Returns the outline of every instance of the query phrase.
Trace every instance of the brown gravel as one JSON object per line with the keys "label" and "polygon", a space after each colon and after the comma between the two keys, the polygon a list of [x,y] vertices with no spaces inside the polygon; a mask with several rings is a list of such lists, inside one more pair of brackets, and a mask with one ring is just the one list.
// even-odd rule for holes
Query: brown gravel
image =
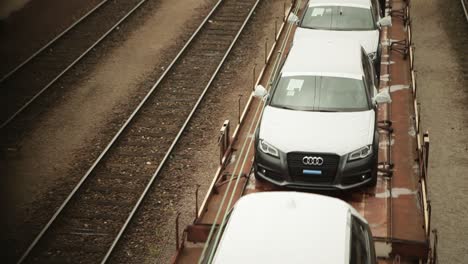
{"label": "brown gravel", "polygon": [[284,1],[280,0],[262,1],[253,18],[242,35],[224,67],[199,108],[173,153],[170,160],[152,189],[124,238],[124,242],[119,245],[111,262],[126,263],[168,263],[175,249],[175,217],[177,212],[181,212],[181,229],[193,220],[194,215],[195,191],[197,184],[201,185],[199,195],[202,200],[217,168],[218,162],[218,155],[217,138],[221,124],[228,118],[235,127],[238,116],[238,99],[241,94],[241,109],[251,92],[252,80],[252,69],[257,63],[257,73],[263,65],[264,57],[264,44],[267,37],[271,46],[273,36],[275,19],[282,15]]}
{"label": "brown gravel", "polygon": [[7,18],[0,21],[0,62],[0,76],[2,76],[52,39],[91,9],[102,0],[69,0],[65,1],[61,0],[31,0],[21,9],[13,13]]}

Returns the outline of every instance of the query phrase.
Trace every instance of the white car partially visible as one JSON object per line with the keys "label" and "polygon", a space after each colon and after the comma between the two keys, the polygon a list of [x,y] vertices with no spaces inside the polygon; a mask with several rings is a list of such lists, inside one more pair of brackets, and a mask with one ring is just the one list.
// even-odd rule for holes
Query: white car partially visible
{"label": "white car partially visible", "polygon": [[218,229],[219,235],[213,237],[200,263],[245,264],[251,263],[260,264],[290,263],[295,264],[307,263],[334,264],[346,264],[353,263],[372,264],[376,263],[374,244],[372,234],[367,221],[350,205],[338,199],[316,194],[293,192],[264,192],[246,195],[239,200],[231,211],[228,221]]}
{"label": "white car partially visible", "polygon": [[373,61],[373,63],[378,75],[380,66],[381,56],[380,33],[381,27],[392,25],[390,16],[384,17],[381,16],[379,4],[377,0],[310,0],[304,13],[300,19],[292,13],[289,18],[290,22],[294,22],[299,25],[295,33],[294,40],[304,39],[319,40],[334,38],[352,39],[360,43]]}

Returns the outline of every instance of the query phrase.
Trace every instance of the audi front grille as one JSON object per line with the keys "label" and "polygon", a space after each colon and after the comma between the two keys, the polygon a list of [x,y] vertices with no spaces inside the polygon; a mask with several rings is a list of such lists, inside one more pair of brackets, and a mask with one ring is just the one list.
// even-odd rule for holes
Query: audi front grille
{"label": "audi front grille", "polygon": [[[289,173],[293,181],[297,182],[312,183],[316,183],[325,184],[332,183],[336,175],[340,157],[338,155],[318,153],[290,152],[287,156],[288,167]],[[305,165],[303,161],[304,157],[308,157],[304,160],[317,160],[313,158],[321,157],[323,160],[323,165]],[[321,171],[321,175],[303,174],[304,170]]]}

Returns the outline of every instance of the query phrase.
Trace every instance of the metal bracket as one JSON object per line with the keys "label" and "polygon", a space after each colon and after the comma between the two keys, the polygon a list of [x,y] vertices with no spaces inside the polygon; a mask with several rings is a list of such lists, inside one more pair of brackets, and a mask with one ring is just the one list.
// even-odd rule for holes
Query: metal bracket
{"label": "metal bracket", "polygon": [[392,126],[392,121],[390,120],[381,120],[379,121],[378,122],[378,128],[383,130],[389,133],[389,134],[393,133],[394,130]]}
{"label": "metal bracket", "polygon": [[393,171],[394,165],[393,163],[383,162],[379,162],[378,165],[378,172],[385,174],[382,176],[391,178],[393,175]]}
{"label": "metal bracket", "polygon": [[390,45],[390,49],[391,51],[395,51],[403,55],[403,59],[407,59],[409,52],[410,45],[406,39],[405,40],[393,41]]}
{"label": "metal bracket", "polygon": [[407,6],[406,6],[402,8],[397,10],[392,10],[390,11],[390,15],[393,17],[398,18],[402,20],[405,27],[409,25],[409,22],[410,20],[408,15]]}
{"label": "metal bracket", "polygon": [[390,2],[388,6],[390,9],[390,10],[389,14],[393,17],[401,19],[403,22],[405,27],[407,27],[408,26],[410,21],[409,16],[410,18],[409,10],[410,0],[404,0],[403,2],[405,3],[403,7],[399,9],[395,10],[391,9],[393,8],[393,0],[391,4]]}

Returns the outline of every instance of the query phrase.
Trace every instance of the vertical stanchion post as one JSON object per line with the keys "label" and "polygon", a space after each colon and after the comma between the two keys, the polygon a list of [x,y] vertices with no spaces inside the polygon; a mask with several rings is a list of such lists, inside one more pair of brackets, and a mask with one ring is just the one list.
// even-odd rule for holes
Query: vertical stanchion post
{"label": "vertical stanchion post", "polygon": [[428,165],[429,155],[430,143],[429,139],[428,132],[426,131],[423,136],[424,152],[425,153],[424,158],[424,176],[426,179],[427,181],[427,177]]}
{"label": "vertical stanchion post", "polygon": [[226,150],[230,144],[230,124],[229,120],[225,120],[225,123],[224,124],[226,128],[225,132],[226,142]]}
{"label": "vertical stanchion post", "polygon": [[238,103],[238,122],[240,125],[241,117],[241,102],[242,94],[239,94]]}
{"label": "vertical stanchion post", "polygon": [[200,184],[198,184],[196,185],[195,196],[195,214],[194,223],[195,223],[198,217],[198,195]]}
{"label": "vertical stanchion post", "polygon": [[434,239],[432,251],[433,252],[432,257],[432,264],[437,264],[438,262],[437,248],[438,242],[438,238],[437,229],[436,229],[432,230],[432,231]]}
{"label": "vertical stanchion post", "polygon": [[225,136],[223,128],[225,127],[222,127],[220,133],[219,139],[218,140],[220,153],[219,151],[219,164],[222,165],[224,153],[225,153],[225,146],[224,144],[225,140],[224,138]]}
{"label": "vertical stanchion post", "polygon": [[429,236],[431,225],[431,211],[432,213],[431,205],[431,201],[429,200],[427,200],[427,204],[428,216],[428,223],[426,235]]}
{"label": "vertical stanchion post", "polygon": [[177,213],[176,220],[176,236],[175,234],[176,240],[176,250],[179,250],[179,219],[180,213]]}
{"label": "vertical stanchion post", "polygon": [[286,21],[286,0],[283,4],[283,21]]}
{"label": "vertical stanchion post", "polygon": [[277,40],[277,22],[278,22],[276,18],[275,23],[274,38],[275,43]]}
{"label": "vertical stanchion post", "polygon": [[229,134],[229,120],[225,120],[220,130],[220,134],[218,139],[218,143],[220,148],[220,153],[219,160],[221,166],[223,162],[224,153],[225,154],[230,143]]}
{"label": "vertical stanchion post", "polygon": [[401,262],[401,257],[398,253],[395,257],[394,262],[393,260],[393,264],[400,264]]}
{"label": "vertical stanchion post", "polygon": [[252,87],[253,91],[255,90],[256,78],[256,68],[257,64],[255,63],[253,68],[253,72]]}

